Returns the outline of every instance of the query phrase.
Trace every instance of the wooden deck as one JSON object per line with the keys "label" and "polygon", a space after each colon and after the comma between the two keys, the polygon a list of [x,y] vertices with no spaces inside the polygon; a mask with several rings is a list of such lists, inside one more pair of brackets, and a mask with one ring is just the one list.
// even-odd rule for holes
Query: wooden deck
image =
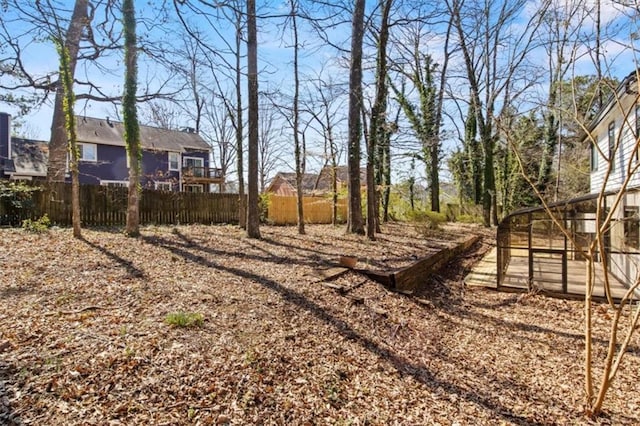
{"label": "wooden deck", "polygon": [[[555,294],[563,294],[562,287],[562,262],[560,258],[554,258],[550,256],[535,256],[534,261],[533,287],[546,293]],[[495,246],[472,270],[465,279],[465,284],[469,286],[476,286],[497,289],[497,274],[496,270],[497,258],[497,251]],[[512,257],[506,272],[503,284],[500,289],[507,291],[528,291],[528,257]],[[585,294],[585,282],[586,268],[585,261],[567,260],[567,296],[579,297]],[[596,264],[596,282],[593,294],[595,298],[604,298],[603,272],[600,264]],[[614,299],[619,299],[623,296],[627,289],[622,283],[610,275]]]}

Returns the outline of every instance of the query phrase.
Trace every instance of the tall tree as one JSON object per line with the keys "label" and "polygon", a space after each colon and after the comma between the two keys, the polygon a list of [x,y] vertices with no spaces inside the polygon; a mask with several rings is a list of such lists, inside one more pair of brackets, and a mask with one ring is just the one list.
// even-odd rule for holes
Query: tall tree
{"label": "tall tree", "polygon": [[[216,166],[220,168],[224,177],[229,176],[236,160],[236,154],[237,142],[235,138],[235,118],[230,116],[227,111],[225,99],[213,94],[205,105],[204,120],[207,124],[206,128],[203,132],[207,140],[211,143],[214,150],[213,160]],[[226,192],[226,182],[221,185],[221,192]]]}
{"label": "tall tree", "polygon": [[235,117],[234,123],[236,140],[236,151],[239,201],[238,205],[239,210],[238,214],[240,227],[246,229],[247,225],[247,198],[245,194],[244,169],[244,143],[243,100],[241,85],[242,76],[241,55],[241,48],[243,41],[243,26],[242,15],[239,7],[234,8],[235,18],[234,22],[235,36],[234,40],[235,54],[235,69],[235,85],[236,93],[235,114],[230,114],[231,117]]}
{"label": "tall tree", "polygon": [[269,178],[278,166],[280,157],[284,157],[283,143],[278,142],[276,114],[272,104],[263,101],[260,105],[259,120],[260,125],[259,134],[259,174],[260,192],[263,193],[266,189],[266,185]]}
{"label": "tall tree", "polygon": [[[244,57],[242,51],[246,41],[245,34],[247,23],[246,7],[250,6],[241,0],[228,0],[224,2],[211,2],[203,0],[188,1],[173,1],[177,15],[185,31],[196,41],[201,49],[207,52],[206,56],[210,62],[211,74],[216,91],[215,95],[222,100],[227,117],[231,122],[235,135],[235,155],[239,202],[238,207],[239,226],[246,230],[248,217],[247,210],[247,197],[245,181],[245,134],[243,90],[242,82],[245,74],[243,64]],[[228,41],[228,35],[220,29],[226,27],[230,23],[233,30],[233,39]],[[202,33],[209,33],[217,37],[214,44],[203,37]],[[206,30],[199,31],[194,22],[202,24],[209,24]],[[233,87],[233,96],[227,91],[228,86]],[[190,20],[193,16],[199,17],[194,21]]]}
{"label": "tall tree", "polygon": [[411,102],[406,93],[392,84],[398,102],[401,106],[421,146],[421,152],[415,156],[424,162],[426,169],[432,211],[439,212],[439,163],[441,159],[441,151],[440,147],[438,117],[436,96],[437,92],[434,81],[437,65],[433,63],[430,55],[422,55],[418,49],[418,42],[416,39],[413,67],[409,77],[418,94],[418,106]]}
{"label": "tall tree", "polygon": [[[500,115],[498,108],[507,108],[509,102],[523,91],[512,93],[512,89],[517,86],[528,87],[531,77],[526,72],[524,67],[531,51],[536,47],[535,40],[549,2],[545,0],[540,4],[536,13],[529,15],[528,20],[522,23],[523,11],[528,4],[527,0],[489,0],[485,2],[467,2],[463,0],[447,0],[447,6],[457,38],[458,46],[463,58],[465,76],[472,95],[472,104],[475,108],[480,141],[484,154],[483,187],[483,220],[486,227],[498,220],[495,200],[496,190],[494,155],[496,147],[497,133],[495,126],[495,117]],[[517,22],[522,31],[515,33],[509,27]],[[508,99],[507,103],[499,101],[502,96]],[[521,81],[516,86],[516,79]]]}
{"label": "tall tree", "polygon": [[304,207],[303,178],[305,171],[305,154],[300,138],[300,115],[299,106],[300,86],[299,63],[299,40],[297,19],[298,9],[298,2],[295,0],[290,0],[290,14],[293,42],[293,53],[294,57],[293,62],[294,84],[293,107],[292,116],[293,126],[294,154],[296,181],[297,217],[297,226],[299,235],[305,234],[304,217]]}
{"label": "tall tree", "polygon": [[350,61],[349,86],[348,130],[349,136],[347,156],[348,154],[348,210],[347,233],[364,234],[364,227],[361,204],[360,159],[361,155],[360,148],[362,129],[361,125],[362,97],[362,62],[364,27],[365,0],[355,0],[352,22],[351,57]]}
{"label": "tall tree", "polygon": [[324,162],[321,171],[329,170],[329,184],[332,200],[332,223],[335,227],[338,222],[338,184],[337,173],[341,151],[337,139],[336,133],[343,118],[340,112],[343,108],[344,103],[343,90],[340,84],[336,83],[329,76],[326,80],[322,75],[318,75],[311,85],[309,97],[309,104],[306,109],[318,127],[311,126],[312,130],[316,128],[324,143],[323,151]]}
{"label": "tall tree", "polygon": [[129,179],[127,215],[125,232],[128,236],[135,237],[140,236],[139,223],[139,204],[142,149],[140,140],[136,98],[137,86],[137,62],[136,27],[134,0],[123,0],[122,12],[123,16],[124,47],[125,53],[125,77],[122,109],[123,113],[124,135],[129,165]]}
{"label": "tall tree", "polygon": [[473,200],[474,204],[479,205],[482,203],[482,182],[483,158],[481,146],[477,138],[478,134],[477,121],[477,108],[474,104],[475,100],[471,96],[465,124],[465,132],[464,136],[467,158],[470,165],[470,177]]}
{"label": "tall tree", "polygon": [[259,125],[258,114],[258,86],[257,63],[257,38],[256,5],[255,0],[247,0],[246,8],[247,12],[247,71],[248,93],[248,179],[247,236],[251,238],[260,238],[258,178],[258,129]]}
{"label": "tall tree", "polygon": [[[64,107],[65,95],[63,90],[56,90],[49,148],[48,181],[64,181],[67,156],[68,137],[67,126],[69,123],[65,119]],[[74,79],[81,39],[83,30],[88,24],[88,0],[76,0],[64,43],[64,51],[68,58],[67,65],[68,72],[71,78]],[[58,81],[58,88],[62,89],[62,83]]]}
{"label": "tall tree", "polygon": [[562,130],[563,114],[560,112],[564,97],[570,96],[570,92],[565,94],[562,82],[573,63],[566,60],[572,52],[579,48],[583,41],[578,37],[588,15],[588,7],[580,2],[564,0],[552,0],[546,12],[541,36],[544,40],[543,46],[547,54],[548,74],[548,98],[543,113],[545,125],[544,131],[545,135],[537,182],[538,190],[550,198],[551,186],[553,179],[553,167],[554,157],[557,150],[556,181],[553,199],[557,200],[560,189],[560,173],[562,162]]}
{"label": "tall tree", "polygon": [[61,40],[56,40],[56,44],[58,52],[60,64],[60,69],[61,89],[63,100],[62,104],[65,121],[65,129],[67,133],[69,160],[69,168],[71,173],[72,183],[72,218],[73,236],[76,238],[81,238],[81,224],[79,186],[79,171],[78,167],[79,155],[76,134],[76,126],[74,109],[75,99],[73,88],[73,76],[70,67],[70,57],[69,53]]}
{"label": "tall tree", "polygon": [[375,176],[376,166],[380,159],[376,158],[379,151],[379,147],[383,144],[386,137],[386,116],[388,91],[387,82],[388,78],[387,67],[387,46],[389,35],[389,17],[393,0],[380,0],[379,5],[381,9],[381,19],[378,39],[376,69],[376,85],[375,100],[371,112],[370,128],[367,141],[367,163],[366,168],[367,190],[367,235],[370,240],[375,240],[375,233],[379,231],[379,199]]}

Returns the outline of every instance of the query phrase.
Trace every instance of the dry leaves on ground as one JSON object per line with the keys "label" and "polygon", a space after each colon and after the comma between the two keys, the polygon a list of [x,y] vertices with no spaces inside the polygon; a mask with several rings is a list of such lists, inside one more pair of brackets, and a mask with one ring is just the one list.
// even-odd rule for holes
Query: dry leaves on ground
{"label": "dry leaves on ground", "polygon": [[[387,270],[409,265],[419,258],[484,230],[466,226],[450,227],[423,239],[409,225],[386,225],[377,242],[345,234],[341,228],[307,225],[307,235],[298,235],[294,228],[262,227],[263,240],[248,239],[236,226],[146,227],[139,239],[125,238],[119,230],[84,230],[84,240],[74,240],[68,228],[37,235],[17,230],[0,230],[0,332],[0,420],[10,424],[160,424],[350,424],[465,425],[488,424],[588,424],[582,416],[582,302],[551,299],[538,295],[505,294],[482,290],[466,290],[461,281],[465,271],[491,239],[429,279],[424,292],[408,296],[392,292],[353,271],[339,277],[336,284],[353,289],[344,295],[318,282],[314,269],[335,263],[341,254],[358,256],[358,267]],[[639,371],[640,353],[636,336],[606,405],[607,413],[596,422],[606,424],[640,424]],[[171,313],[201,314],[202,326],[176,327],[165,321]],[[597,344],[601,358],[607,335],[606,306],[598,311]]]}

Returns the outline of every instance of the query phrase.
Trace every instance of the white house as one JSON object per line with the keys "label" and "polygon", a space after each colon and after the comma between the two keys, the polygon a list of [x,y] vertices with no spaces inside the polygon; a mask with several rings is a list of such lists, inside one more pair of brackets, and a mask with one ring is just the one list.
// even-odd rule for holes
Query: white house
{"label": "white house", "polygon": [[[611,220],[603,235],[604,248],[596,253],[596,278],[593,291],[594,297],[604,298],[606,287],[614,299],[621,299],[640,276],[640,162],[638,149],[640,130],[640,98],[638,92],[639,69],[626,77],[585,131],[583,142],[591,147],[590,193],[574,199],[554,202],[548,205],[556,220],[551,219],[548,211],[542,206],[526,208],[511,213],[500,222],[497,232],[496,256],[497,288],[524,290],[536,289],[550,293],[578,296],[584,295],[586,276],[585,259],[581,249],[593,243],[598,237],[598,229],[603,226],[604,216],[611,214]],[[610,286],[605,286],[602,271],[606,263]],[[466,281],[479,281],[483,278],[479,275]]]}
{"label": "white house", "polygon": [[[639,150],[640,134],[640,99],[638,89],[638,79],[640,70],[636,70],[625,78],[589,127],[590,135],[586,141],[591,144],[591,161],[590,190],[592,194],[605,193],[604,206],[606,212],[614,208],[612,225],[605,237],[609,247],[607,258],[610,272],[622,282],[633,283],[638,277],[640,258],[640,154]],[[624,184],[624,193],[619,204],[614,206],[615,200]]]}
{"label": "white house", "polygon": [[[640,129],[640,106],[638,94],[638,70],[629,74],[619,86],[615,93],[601,110],[589,127],[590,135],[586,142],[591,144],[591,162],[590,193],[596,193],[607,191],[618,190],[631,170],[629,166],[634,167],[637,163],[639,158],[638,145],[638,136]],[[640,187],[640,173],[633,173],[631,179],[628,183],[628,187]],[[612,157],[614,160],[609,168],[609,161]],[[593,142],[597,140],[597,149]]]}

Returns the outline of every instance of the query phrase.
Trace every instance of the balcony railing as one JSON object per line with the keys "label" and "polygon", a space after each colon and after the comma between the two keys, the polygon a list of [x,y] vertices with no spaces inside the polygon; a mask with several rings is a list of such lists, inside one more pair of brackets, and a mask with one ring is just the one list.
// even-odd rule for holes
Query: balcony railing
{"label": "balcony railing", "polygon": [[214,168],[191,166],[182,168],[182,174],[184,178],[208,179],[213,180],[222,180],[224,177],[223,170],[219,168]]}

